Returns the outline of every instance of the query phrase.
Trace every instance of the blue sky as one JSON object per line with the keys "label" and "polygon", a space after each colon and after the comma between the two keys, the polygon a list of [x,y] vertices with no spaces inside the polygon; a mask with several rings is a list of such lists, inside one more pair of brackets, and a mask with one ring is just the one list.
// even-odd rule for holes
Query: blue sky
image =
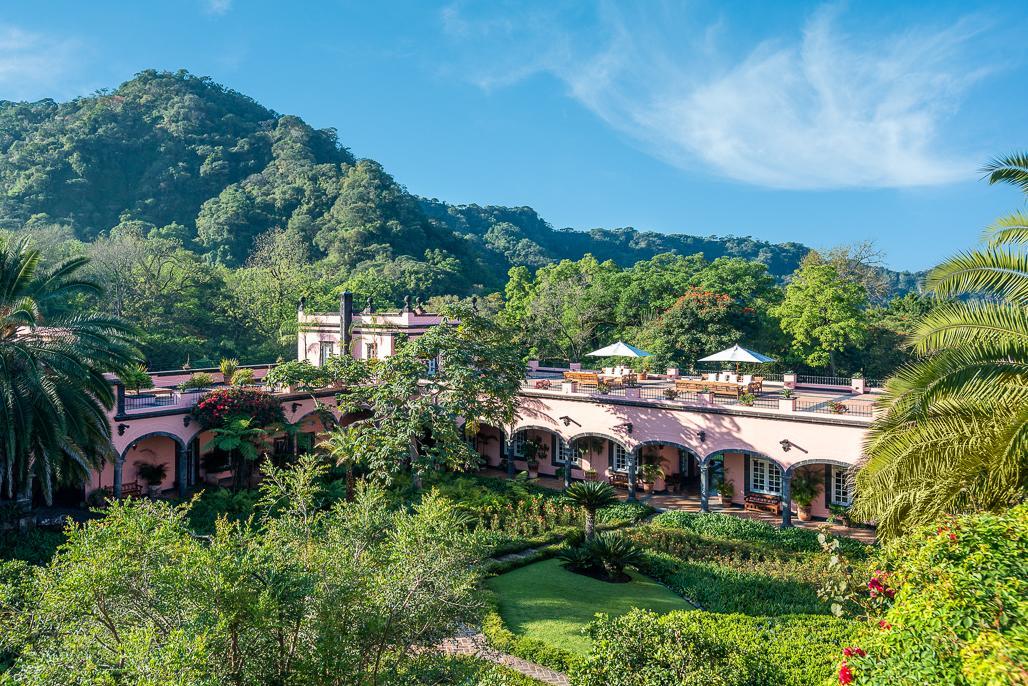
{"label": "blue sky", "polygon": [[68,98],[118,84],[144,68],[189,69],[249,95],[278,112],[300,115],[315,126],[333,126],[356,155],[377,159],[414,193],[458,203],[530,205],[556,227],[628,227],[706,235],[748,235],[774,241],[800,241],[819,248],[872,238],[896,268],[921,269],[976,242],[984,225],[1024,202],[1015,190],[984,185],[977,170],[989,157],[1028,148],[1028,46],[1023,39],[1028,18],[1024,3],[914,2],[787,3],[741,2],[620,3],[558,2],[300,2],[227,0],[10,2],[0,7],[0,96],[7,99]]}

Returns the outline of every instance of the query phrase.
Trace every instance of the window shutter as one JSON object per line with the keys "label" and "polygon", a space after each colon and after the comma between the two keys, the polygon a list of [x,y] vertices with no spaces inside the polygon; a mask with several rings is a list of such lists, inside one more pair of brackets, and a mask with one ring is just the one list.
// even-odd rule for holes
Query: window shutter
{"label": "window shutter", "polygon": [[746,453],[743,454],[744,460],[744,496],[750,494],[750,472],[751,468],[750,459],[750,455]]}
{"label": "window shutter", "polygon": [[559,440],[556,434],[551,433],[551,465],[556,466],[558,465],[558,461],[556,459],[557,453],[558,455]]}
{"label": "window shutter", "polygon": [[614,472],[614,442],[607,438],[608,449],[607,453],[608,453],[607,461],[608,471],[612,473]]}

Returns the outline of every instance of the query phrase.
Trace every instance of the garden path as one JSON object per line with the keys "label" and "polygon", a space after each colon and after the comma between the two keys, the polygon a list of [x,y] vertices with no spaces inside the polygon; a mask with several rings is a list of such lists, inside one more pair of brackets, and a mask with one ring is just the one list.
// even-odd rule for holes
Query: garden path
{"label": "garden path", "polygon": [[465,633],[444,641],[441,646],[442,650],[449,654],[461,656],[470,656],[490,661],[505,666],[533,679],[552,686],[571,686],[568,677],[564,674],[508,654],[497,651],[489,647],[484,635],[469,629]]}

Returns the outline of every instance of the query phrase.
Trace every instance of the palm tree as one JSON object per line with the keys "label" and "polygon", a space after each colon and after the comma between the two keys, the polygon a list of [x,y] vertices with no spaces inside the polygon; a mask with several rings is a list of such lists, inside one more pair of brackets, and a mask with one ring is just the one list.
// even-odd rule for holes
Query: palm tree
{"label": "palm tree", "polygon": [[30,247],[26,240],[11,240],[0,237],[0,400],[5,408],[0,413],[0,494],[31,501],[34,483],[39,483],[46,502],[51,503],[54,486],[79,484],[106,459],[112,456],[110,426],[106,414],[116,399],[105,373],[123,374],[141,361],[129,326],[121,320],[81,313],[62,314],[72,298],[81,294],[103,294],[99,285],[78,275],[88,260],[84,256],[67,259],[50,268],[42,268],[40,251]]}
{"label": "palm tree", "polygon": [[[856,478],[855,516],[878,523],[880,534],[891,537],[914,525],[930,522],[948,513],[1002,508],[1024,498],[1028,457],[1028,259],[1028,217],[1019,211],[998,221],[986,232],[987,246],[955,256],[931,271],[925,288],[941,302],[923,318],[910,341],[918,358],[887,381],[883,416],[874,424],[866,446],[866,458]],[[1028,155],[1020,154],[992,161],[985,169],[990,183],[1012,183],[1028,193]]]}
{"label": "palm tree", "polygon": [[240,488],[248,477],[248,465],[259,458],[259,446],[266,441],[269,434],[268,430],[257,425],[253,417],[237,417],[228,421],[225,425],[211,430],[212,438],[203,448],[213,448],[227,452],[232,460],[234,476],[234,485],[236,489]]}
{"label": "palm tree", "polygon": [[324,449],[336,462],[337,466],[346,466],[346,501],[353,501],[355,487],[354,468],[360,461],[358,456],[359,452],[355,443],[358,438],[356,433],[350,427],[338,427],[330,433],[326,439],[319,443],[318,447]]}
{"label": "palm tree", "polygon": [[587,539],[593,539],[595,532],[596,511],[619,501],[614,488],[605,482],[595,481],[575,482],[567,488],[564,495],[571,503],[585,509],[586,514],[585,523],[585,534]]}

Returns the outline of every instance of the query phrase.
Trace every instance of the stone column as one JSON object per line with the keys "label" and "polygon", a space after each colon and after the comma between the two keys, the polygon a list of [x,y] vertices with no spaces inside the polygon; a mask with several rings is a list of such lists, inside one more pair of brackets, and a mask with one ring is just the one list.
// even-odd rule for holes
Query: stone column
{"label": "stone column", "polygon": [[709,512],[709,474],[710,466],[708,462],[700,462],[700,509],[704,512]]}
{"label": "stone column", "polygon": [[512,479],[515,477],[514,452],[514,447],[513,440],[507,440],[504,447],[506,458],[507,456],[507,468],[508,478]]}
{"label": "stone column", "polygon": [[184,445],[177,442],[175,444],[177,493],[180,498],[185,498],[187,490],[187,459],[186,450]]}
{"label": "stone column", "polygon": [[[564,464],[564,488],[566,489],[570,486],[571,482],[571,471],[573,467],[570,454],[567,460]],[[558,438],[559,441],[563,439]]]}
{"label": "stone column", "polygon": [[781,505],[782,503],[781,528],[787,528],[792,527],[791,500],[791,480],[793,473],[791,469],[783,471]]}
{"label": "stone column", "polygon": [[114,471],[112,492],[115,499],[120,499],[122,496],[122,485],[123,471],[124,457],[120,455],[115,458],[114,465]]}
{"label": "stone column", "polygon": [[628,460],[628,493],[627,500],[630,502],[636,501],[637,475],[637,450],[634,450],[629,453]]}

